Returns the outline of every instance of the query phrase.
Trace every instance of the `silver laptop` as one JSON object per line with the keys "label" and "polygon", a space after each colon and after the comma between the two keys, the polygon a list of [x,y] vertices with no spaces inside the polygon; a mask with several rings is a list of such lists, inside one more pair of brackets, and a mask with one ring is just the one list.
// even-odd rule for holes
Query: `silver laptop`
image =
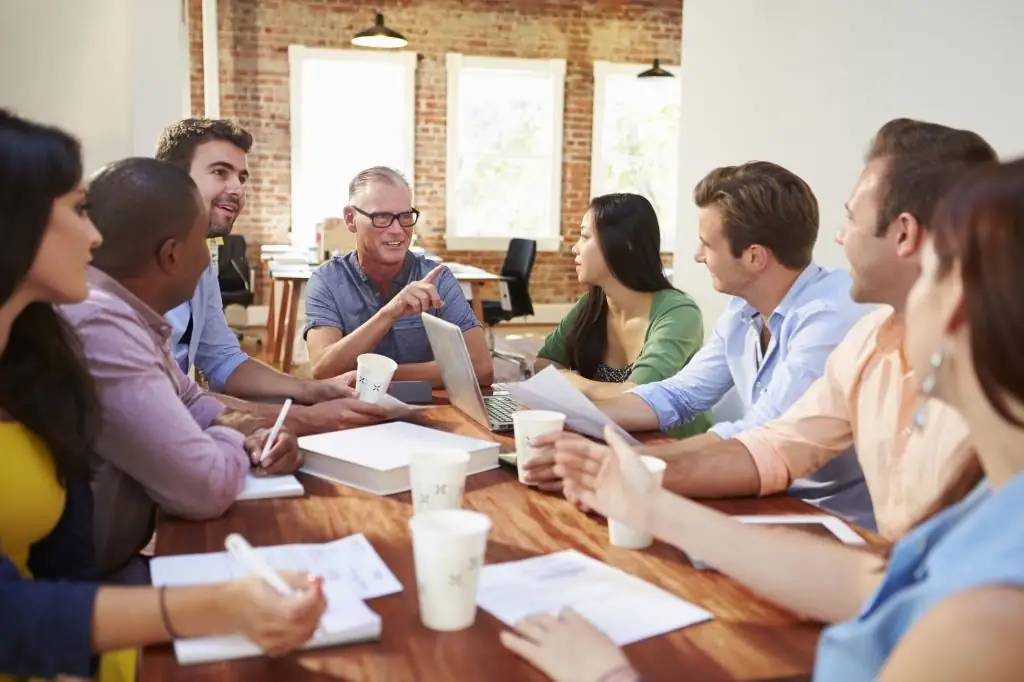
{"label": "silver laptop", "polygon": [[494,432],[512,431],[512,414],[520,409],[516,401],[506,394],[483,397],[461,329],[455,325],[428,313],[422,313],[421,317],[450,402],[476,422]]}

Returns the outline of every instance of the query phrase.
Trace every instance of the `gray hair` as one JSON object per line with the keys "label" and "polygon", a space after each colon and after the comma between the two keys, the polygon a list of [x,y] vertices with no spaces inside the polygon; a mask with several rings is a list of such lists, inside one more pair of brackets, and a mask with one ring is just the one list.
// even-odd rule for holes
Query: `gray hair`
{"label": "gray hair", "polygon": [[349,197],[350,201],[362,190],[374,182],[383,182],[395,186],[403,186],[411,191],[411,186],[403,174],[399,171],[393,168],[382,166],[376,166],[364,170],[358,173],[349,184]]}

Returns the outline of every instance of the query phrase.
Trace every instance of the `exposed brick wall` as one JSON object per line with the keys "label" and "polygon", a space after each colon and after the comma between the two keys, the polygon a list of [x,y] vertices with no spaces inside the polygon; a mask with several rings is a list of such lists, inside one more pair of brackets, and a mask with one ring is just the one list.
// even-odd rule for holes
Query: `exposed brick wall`
{"label": "exposed brick wall", "polygon": [[[536,303],[572,301],[580,292],[569,251],[580,217],[589,200],[593,86],[591,65],[598,60],[647,63],[657,55],[666,64],[677,63],[680,52],[682,4],[679,0],[273,0],[220,0],[218,22],[221,87],[221,116],[237,118],[258,140],[250,160],[253,176],[249,206],[235,228],[250,240],[255,258],[260,244],[285,242],[290,221],[290,172],[288,44],[351,49],[350,36],[371,24],[374,12],[380,7],[388,25],[403,33],[421,58],[417,71],[415,168],[416,204],[432,216],[430,230],[420,234],[420,244],[444,257],[496,270],[502,261],[502,253],[450,252],[444,248],[446,137],[446,52],[480,56],[567,59],[563,170],[562,233],[566,238],[559,253],[539,253],[530,288]],[[203,113],[202,77],[201,0],[189,0],[192,55],[192,100],[195,113]]]}

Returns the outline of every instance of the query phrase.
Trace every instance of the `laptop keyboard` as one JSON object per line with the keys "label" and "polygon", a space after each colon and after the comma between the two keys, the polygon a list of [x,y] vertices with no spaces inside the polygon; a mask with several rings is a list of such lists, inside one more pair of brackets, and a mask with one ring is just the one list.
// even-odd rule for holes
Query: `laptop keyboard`
{"label": "laptop keyboard", "polygon": [[512,421],[512,414],[520,409],[517,402],[508,395],[502,396],[489,396],[484,399],[485,407],[490,421],[493,427],[511,425]]}

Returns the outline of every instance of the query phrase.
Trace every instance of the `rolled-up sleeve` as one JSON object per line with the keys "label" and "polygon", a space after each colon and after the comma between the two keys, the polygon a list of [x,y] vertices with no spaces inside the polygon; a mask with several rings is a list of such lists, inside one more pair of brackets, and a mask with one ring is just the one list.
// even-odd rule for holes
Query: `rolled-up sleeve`
{"label": "rolled-up sleeve", "polygon": [[729,367],[722,337],[716,329],[711,338],[693,357],[683,369],[668,379],[635,387],[629,391],[638,396],[657,414],[661,431],[668,431],[681,424],[687,423],[713,407],[733,385],[732,375]]}
{"label": "rolled-up sleeve", "polygon": [[69,583],[22,579],[14,564],[0,554],[0,675],[49,679],[61,674],[91,678],[95,660],[91,645],[93,612],[99,586],[94,583]]}
{"label": "rolled-up sleeve", "polygon": [[203,323],[194,363],[206,378],[212,390],[222,391],[230,376],[238,367],[250,358],[241,348],[237,337],[227,324],[224,314],[221,294],[215,270],[211,266],[204,274],[202,307],[192,314],[203,314]]}
{"label": "rolled-up sleeve", "polygon": [[470,304],[457,280],[447,267],[443,267],[435,281],[435,286],[444,304],[439,313],[441,318],[457,326],[464,332],[476,327],[481,326],[481,322],[477,319]]}
{"label": "rolled-up sleeve", "polygon": [[738,434],[735,438],[750,452],[760,475],[761,494],[770,494],[783,491],[796,479],[814,472],[830,460],[848,449],[853,443],[853,429],[848,401],[849,388],[843,380],[843,366],[854,360],[841,343],[828,358],[824,375],[813,383],[795,403],[779,417],[768,422],[764,425]]}
{"label": "rolled-up sleeve", "polygon": [[96,450],[99,455],[142,485],[152,500],[167,511],[187,518],[200,519],[218,517],[236,500],[250,467],[250,461],[244,450],[242,434],[228,427],[209,425],[221,410],[216,400],[199,397],[194,388],[184,391],[191,404],[187,407],[153,350],[153,343],[137,325],[121,324],[107,316],[94,316],[78,324],[76,329],[84,345],[88,364],[99,394],[103,417],[102,431]]}

